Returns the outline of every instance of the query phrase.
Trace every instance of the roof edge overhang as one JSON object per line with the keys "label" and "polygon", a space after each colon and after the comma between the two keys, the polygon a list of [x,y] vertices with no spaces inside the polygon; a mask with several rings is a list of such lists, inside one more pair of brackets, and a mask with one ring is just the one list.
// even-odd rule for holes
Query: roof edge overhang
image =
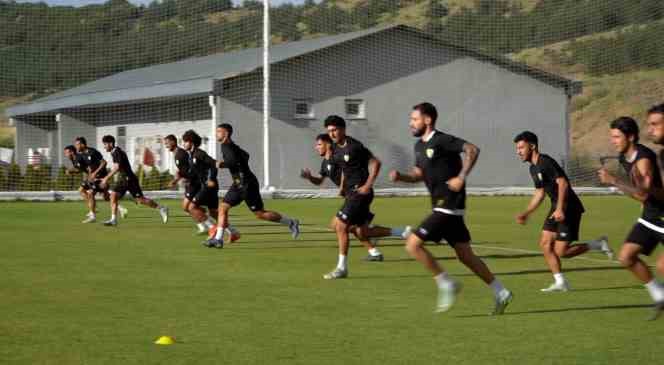
{"label": "roof edge overhang", "polygon": [[220,80],[215,80],[209,77],[157,84],[135,88],[109,90],[57,98],[50,98],[41,101],[37,100],[32,103],[10,107],[5,111],[6,117],[13,118],[26,115],[50,112],[54,114],[64,109],[73,108],[81,108],[120,103],[159,98],[178,97],[197,95],[212,94],[221,90]]}

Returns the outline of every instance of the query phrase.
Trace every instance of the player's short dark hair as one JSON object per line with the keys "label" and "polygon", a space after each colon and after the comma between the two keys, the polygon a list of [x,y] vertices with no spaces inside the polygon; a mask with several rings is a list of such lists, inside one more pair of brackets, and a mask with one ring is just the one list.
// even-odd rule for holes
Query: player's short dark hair
{"label": "player's short dark hair", "polygon": [[171,134],[170,134],[165,137],[164,138],[164,139],[177,143],[177,137],[175,135]]}
{"label": "player's short dark hair", "polygon": [[648,111],[647,113],[648,115],[655,114],[660,114],[664,115],[664,103],[663,103],[651,107]]}
{"label": "player's short dark hair", "polygon": [[111,135],[104,135],[102,139],[102,143],[111,143],[111,144],[115,145],[115,138]]}
{"label": "player's short dark hair", "polygon": [[418,111],[422,114],[427,116],[431,118],[432,124],[435,124],[437,120],[438,115],[436,107],[432,104],[428,102],[424,102],[414,106],[413,109]]}
{"label": "player's short dark hair", "polygon": [[528,131],[526,131],[519,133],[514,139],[514,143],[517,143],[521,141],[538,146],[538,139],[537,135],[532,132]]}
{"label": "player's short dark hair", "polygon": [[227,130],[229,137],[232,137],[233,133],[233,128],[231,124],[227,123],[222,123],[217,126],[217,128],[221,128]]}
{"label": "player's short dark hair", "polygon": [[332,144],[333,142],[331,138],[328,134],[324,133],[323,134],[319,134],[316,138],[316,141],[321,141],[327,143]]}
{"label": "player's short dark hair", "polygon": [[71,152],[76,153],[76,150],[74,146],[73,145],[69,145],[65,147],[64,146],[64,150],[69,150]]}
{"label": "player's short dark hair", "polygon": [[324,124],[325,129],[329,126],[334,126],[338,128],[346,128],[346,121],[341,117],[337,115],[330,115],[325,119]]}
{"label": "player's short dark hair", "polygon": [[85,137],[80,136],[75,138],[75,142],[78,142],[83,145],[87,146],[87,142],[85,138]]}
{"label": "player's short dark hair", "polygon": [[193,130],[188,130],[182,135],[182,140],[186,142],[191,142],[195,147],[199,147],[202,143],[202,138]]}
{"label": "player's short dark hair", "polygon": [[621,131],[626,137],[633,136],[634,138],[634,143],[638,143],[639,139],[639,127],[637,122],[633,118],[624,116],[615,120],[610,123],[610,129],[617,129]]}

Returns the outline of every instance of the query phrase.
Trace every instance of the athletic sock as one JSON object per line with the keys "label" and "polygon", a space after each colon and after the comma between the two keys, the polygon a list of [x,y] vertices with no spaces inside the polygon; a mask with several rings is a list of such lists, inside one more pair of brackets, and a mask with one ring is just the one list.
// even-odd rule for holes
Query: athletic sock
{"label": "athletic sock", "polygon": [[495,298],[501,298],[502,294],[506,291],[506,289],[498,279],[495,279],[489,284],[494,293]]}
{"label": "athletic sock", "polygon": [[282,215],[280,220],[279,221],[280,224],[290,226],[293,220],[290,218],[284,215]]}
{"label": "athletic sock", "polygon": [[374,247],[374,248],[369,249],[368,251],[371,256],[380,256],[381,254],[381,253],[378,249]]}
{"label": "athletic sock", "polygon": [[222,241],[223,241],[223,237],[224,229],[217,229],[216,233],[215,234],[215,239]]}
{"label": "athletic sock", "polygon": [[448,272],[443,272],[433,277],[439,289],[446,288],[452,285],[452,281],[447,273]]}
{"label": "athletic sock", "polygon": [[653,301],[658,302],[664,301],[664,288],[658,283],[656,279],[654,279],[644,285],[648,291]]}
{"label": "athletic sock", "polygon": [[202,223],[198,223],[197,226],[199,230],[199,231],[203,231],[207,230],[207,227],[204,222],[200,222]]}
{"label": "athletic sock", "polygon": [[603,244],[604,243],[600,240],[590,240],[592,241],[588,241],[587,244],[590,250],[592,250],[597,251],[602,250]]}
{"label": "athletic sock", "polygon": [[112,214],[111,217],[111,221],[115,221],[117,220],[116,215],[117,214]]}
{"label": "athletic sock", "polygon": [[210,228],[216,224],[212,219],[213,218],[208,217],[203,223],[207,228]]}
{"label": "athletic sock", "polygon": [[397,228],[391,228],[390,231],[390,235],[393,237],[402,237],[404,232],[405,232],[405,228],[404,227],[401,227]]}
{"label": "athletic sock", "polygon": [[345,255],[339,255],[338,260],[337,269],[343,270],[346,271],[347,269],[347,256]]}
{"label": "athletic sock", "polygon": [[553,274],[555,284],[561,284],[565,283],[565,279],[563,273],[557,273]]}

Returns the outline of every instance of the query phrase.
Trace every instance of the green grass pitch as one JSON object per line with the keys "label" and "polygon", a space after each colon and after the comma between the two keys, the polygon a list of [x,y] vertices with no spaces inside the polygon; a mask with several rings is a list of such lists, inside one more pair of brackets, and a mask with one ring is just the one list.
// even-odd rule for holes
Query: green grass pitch
{"label": "green grass pitch", "polygon": [[[386,262],[370,263],[362,261],[367,252],[354,241],[350,256],[350,278],[327,282],[320,277],[337,263],[336,237],[325,228],[341,202],[337,200],[267,200],[266,207],[302,219],[301,239],[293,241],[284,226],[256,221],[244,205],[233,210],[231,219],[243,234],[240,241],[221,250],[202,248],[189,218],[181,212],[176,201],[168,201],[173,219],[166,225],[161,224],[156,211],[126,203],[131,215],[116,228],[80,224],[86,212],[82,203],[0,203],[0,363],[37,364],[519,364],[650,364],[659,362],[664,335],[664,319],[647,323],[651,301],[645,289],[624,269],[597,253],[562,262],[574,291],[548,294],[538,291],[553,280],[538,252],[537,241],[546,206],[524,227],[514,224],[514,215],[527,204],[528,197],[470,197],[468,223],[478,253],[516,297],[504,316],[489,317],[493,302],[491,290],[453,258],[453,250],[445,246],[429,246],[445,268],[465,285],[457,304],[450,313],[434,314],[435,286],[426,270],[407,255],[400,240],[380,241]],[[582,226],[582,237],[591,238],[608,233],[613,249],[617,249],[638,215],[640,206],[624,197],[582,197],[587,209]],[[384,225],[417,224],[428,212],[428,198],[379,198],[374,202],[375,222]],[[152,342],[161,335],[175,336],[176,345],[158,346]],[[107,218],[108,205],[101,203],[99,218]]]}

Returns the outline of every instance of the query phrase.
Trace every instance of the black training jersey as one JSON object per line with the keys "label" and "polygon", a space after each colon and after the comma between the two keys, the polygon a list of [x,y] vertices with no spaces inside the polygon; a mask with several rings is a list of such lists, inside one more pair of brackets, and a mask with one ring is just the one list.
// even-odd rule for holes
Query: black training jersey
{"label": "black training jersey", "polygon": [[196,149],[188,154],[191,158],[189,162],[190,168],[188,175],[190,176],[192,180],[196,180],[202,183],[206,183],[208,180],[217,181],[217,174],[218,170],[216,166],[216,161],[204,151],[200,149]]}
{"label": "black training jersey", "polygon": [[369,176],[368,164],[373,155],[362,143],[355,139],[347,136],[344,146],[335,144],[331,161],[341,169],[344,177],[344,190],[351,191],[365,184]]}
{"label": "black training jersey", "polygon": [[221,145],[222,154],[225,168],[228,168],[233,180],[233,185],[243,186],[252,181],[257,181],[256,177],[250,169],[248,162],[249,162],[250,155],[236,144],[232,142]]}
{"label": "black training jersey", "polygon": [[[97,150],[93,148],[88,147],[86,152],[84,154],[90,172],[96,171],[100,166],[104,160],[102,154]],[[102,178],[106,176],[108,172],[106,168],[102,168],[96,175],[97,178]]]}
{"label": "black training jersey", "polygon": [[[637,161],[641,159],[647,159],[651,164],[653,168],[653,175],[652,188],[662,188],[663,185],[658,163],[658,159],[656,153],[649,148],[640,144],[636,144],[636,154],[630,162],[625,155],[621,154],[619,158],[619,161],[627,175],[632,177],[632,170],[635,166]],[[662,220],[664,217],[664,204],[653,197],[655,196],[649,195],[647,199],[643,204],[642,218],[659,226],[664,226],[664,222]]]}
{"label": "black training jersey", "polygon": [[555,209],[558,199],[558,185],[555,180],[562,177],[567,181],[568,187],[566,197],[565,212],[582,213],[585,211],[582,203],[574,191],[565,172],[555,160],[546,154],[540,154],[537,164],[531,164],[530,169],[530,173],[536,189],[543,189],[549,197],[552,205],[551,209]]}
{"label": "black training jersey", "polygon": [[341,183],[341,174],[342,176],[341,170],[338,165],[334,163],[331,159],[323,159],[321,163],[321,167],[319,173],[322,177],[326,177],[330,179],[335,185],[339,186]]}
{"label": "black training jersey", "polygon": [[87,173],[88,169],[88,165],[87,160],[85,154],[79,153],[75,153],[71,160],[73,167],[79,171],[79,172],[83,172]]}
{"label": "black training jersey", "polygon": [[463,146],[467,141],[439,131],[435,131],[428,141],[418,140],[414,146],[415,154],[415,165],[422,170],[425,184],[431,195],[432,204],[433,208],[449,210],[451,214],[459,214],[454,211],[465,210],[466,191],[465,186],[458,192],[450,191],[447,181],[452,178],[458,176],[462,168],[462,160],[460,155],[463,150]]}
{"label": "black training jersey", "polygon": [[130,178],[136,178],[136,176],[133,172],[126,153],[120,148],[116,146],[111,152],[113,162],[119,165],[118,173],[123,177]]}
{"label": "black training jersey", "polygon": [[174,160],[179,176],[185,179],[190,179],[189,173],[190,167],[190,160],[188,152],[180,147],[176,147],[174,154]]}

